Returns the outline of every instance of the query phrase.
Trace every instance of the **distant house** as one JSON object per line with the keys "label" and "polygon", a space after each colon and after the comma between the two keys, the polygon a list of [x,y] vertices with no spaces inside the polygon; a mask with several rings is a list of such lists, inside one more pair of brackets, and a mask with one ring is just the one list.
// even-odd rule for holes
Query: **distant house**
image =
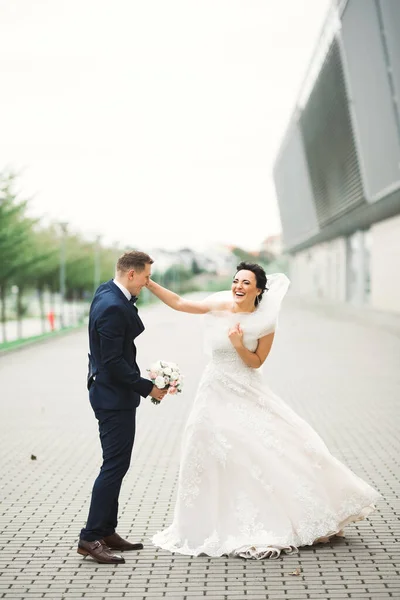
{"label": "distant house", "polygon": [[277,234],[275,235],[270,235],[262,242],[261,247],[261,252],[269,254],[277,257],[281,255],[283,249],[282,234]]}
{"label": "distant house", "polygon": [[208,248],[202,252],[196,251],[187,247],[177,250],[154,249],[149,252],[151,256],[155,261],[154,270],[162,274],[173,265],[181,265],[190,270],[193,268],[194,261],[201,270],[220,275],[230,274],[236,263],[236,259],[228,246],[215,246]]}

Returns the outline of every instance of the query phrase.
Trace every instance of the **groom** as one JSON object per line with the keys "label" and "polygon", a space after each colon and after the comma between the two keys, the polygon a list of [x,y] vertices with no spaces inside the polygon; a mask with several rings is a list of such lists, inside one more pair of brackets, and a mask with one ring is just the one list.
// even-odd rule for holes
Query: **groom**
{"label": "groom", "polygon": [[121,538],[116,532],[118,509],[118,499],[123,478],[129,468],[135,433],[135,415],[141,397],[151,396],[158,400],[162,400],[166,392],[155,387],[150,380],[142,378],[136,360],[136,349],[133,340],[145,330],[135,303],[142,288],[149,282],[153,260],[143,252],[132,251],[122,255],[117,262],[115,278],[97,289],[90,308],[89,325],[89,370],[87,384],[91,404],[98,422],[103,455],[103,464],[94,485],[86,527],[81,530],[77,552],[84,556],[90,555],[99,563],[115,564],[125,562],[124,558],[112,551],[137,550],[144,548],[141,543],[133,544]]}

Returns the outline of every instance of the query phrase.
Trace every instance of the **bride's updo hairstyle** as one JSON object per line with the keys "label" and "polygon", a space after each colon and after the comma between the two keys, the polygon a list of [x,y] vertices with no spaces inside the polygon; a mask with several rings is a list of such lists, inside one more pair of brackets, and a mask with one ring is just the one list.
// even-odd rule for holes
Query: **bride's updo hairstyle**
{"label": "bride's updo hairstyle", "polygon": [[256,287],[262,290],[255,300],[255,306],[258,306],[262,299],[264,292],[267,288],[267,277],[265,272],[263,268],[259,265],[255,263],[248,263],[242,260],[237,266],[237,272],[244,270],[253,272],[256,278]]}

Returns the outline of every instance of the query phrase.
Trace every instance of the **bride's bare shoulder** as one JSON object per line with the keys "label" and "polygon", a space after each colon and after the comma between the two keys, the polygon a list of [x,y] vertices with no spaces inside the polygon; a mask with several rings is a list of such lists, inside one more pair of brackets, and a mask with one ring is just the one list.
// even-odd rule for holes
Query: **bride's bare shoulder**
{"label": "bride's bare shoulder", "polygon": [[226,311],[230,311],[232,306],[232,295],[229,289],[223,291],[215,292],[209,296],[203,301],[205,306],[207,306],[207,312],[218,313],[223,313]]}
{"label": "bride's bare shoulder", "polygon": [[231,310],[232,304],[233,303],[226,300],[218,300],[220,301],[216,301],[209,303],[209,311],[212,312],[219,312],[221,313],[226,312],[230,312]]}

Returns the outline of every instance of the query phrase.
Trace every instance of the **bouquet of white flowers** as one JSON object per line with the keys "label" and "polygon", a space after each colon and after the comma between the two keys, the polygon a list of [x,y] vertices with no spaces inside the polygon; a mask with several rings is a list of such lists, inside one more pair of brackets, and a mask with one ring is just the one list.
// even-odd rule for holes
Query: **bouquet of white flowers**
{"label": "bouquet of white flowers", "polygon": [[[168,394],[176,394],[182,392],[182,383],[183,377],[180,372],[178,365],[172,362],[162,361],[160,360],[155,363],[148,369],[149,377],[155,386],[160,389],[168,389]],[[160,404],[158,400],[151,398],[151,401],[155,404]]]}

